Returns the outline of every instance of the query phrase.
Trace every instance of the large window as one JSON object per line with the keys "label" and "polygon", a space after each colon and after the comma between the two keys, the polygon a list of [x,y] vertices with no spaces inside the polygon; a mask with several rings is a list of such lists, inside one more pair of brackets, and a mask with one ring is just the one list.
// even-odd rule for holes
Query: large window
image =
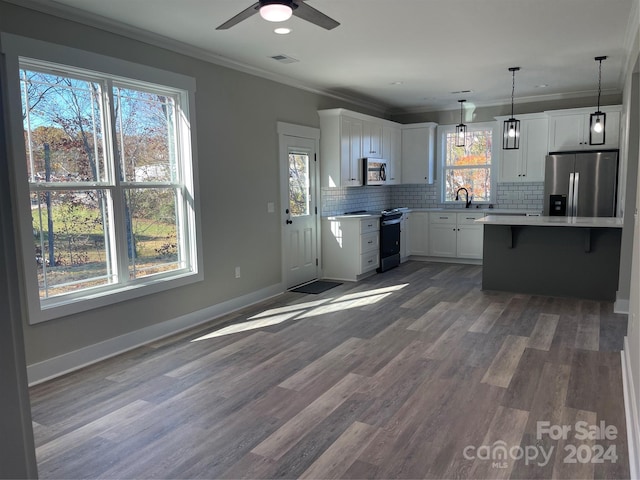
{"label": "large window", "polygon": [[[95,298],[109,297],[116,302],[118,294],[139,290],[135,295],[123,295],[121,299],[165,289],[182,283],[174,281],[197,274],[195,206],[188,91],[143,81],[20,57],[19,76],[26,169],[20,169],[28,186],[28,212],[32,234],[29,242],[23,241],[27,264],[31,261],[36,269],[25,268],[37,275],[37,297],[41,314],[32,315],[31,323],[101,305]],[[58,313],[41,313],[58,309]]]}
{"label": "large window", "polygon": [[484,124],[469,124],[467,128],[465,146],[461,147],[456,146],[456,136],[455,127],[444,127],[440,130],[441,136],[442,196],[443,202],[454,202],[458,189],[465,187],[476,203],[481,202],[488,203],[492,201],[492,154],[494,129],[492,125]]}

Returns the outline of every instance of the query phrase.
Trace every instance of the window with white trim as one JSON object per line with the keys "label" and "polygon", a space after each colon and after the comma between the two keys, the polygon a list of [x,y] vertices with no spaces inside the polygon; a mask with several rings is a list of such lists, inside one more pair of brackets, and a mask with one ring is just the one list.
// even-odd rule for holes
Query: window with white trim
{"label": "window with white trim", "polygon": [[[188,91],[170,86],[26,58],[19,58],[19,70],[26,169],[30,212],[32,231],[31,248],[23,245],[36,267],[40,311],[76,304],[75,308],[61,310],[62,315],[100,306],[94,299],[139,289],[135,296],[153,292],[182,284],[173,282],[198,273],[191,128]],[[59,315],[40,315],[38,321]]]}
{"label": "window with white trim", "polygon": [[465,140],[465,145],[461,147],[456,146],[456,136],[455,126],[448,126],[439,128],[440,134],[442,179],[441,188],[441,197],[444,203],[451,202],[455,203],[456,192],[461,188],[466,188],[469,193],[469,198],[473,197],[474,203],[489,203],[493,201],[492,176],[494,163],[492,154],[493,146],[494,128],[493,124],[468,124]]}

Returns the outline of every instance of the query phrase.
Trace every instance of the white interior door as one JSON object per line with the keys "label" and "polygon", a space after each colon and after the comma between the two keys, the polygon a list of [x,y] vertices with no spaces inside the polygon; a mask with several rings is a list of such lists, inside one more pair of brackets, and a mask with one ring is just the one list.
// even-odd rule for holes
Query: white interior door
{"label": "white interior door", "polygon": [[318,139],[289,135],[280,133],[281,189],[284,195],[281,202],[282,216],[283,260],[283,274],[286,289],[314,280],[318,278],[318,238],[319,228],[318,224],[317,157]]}

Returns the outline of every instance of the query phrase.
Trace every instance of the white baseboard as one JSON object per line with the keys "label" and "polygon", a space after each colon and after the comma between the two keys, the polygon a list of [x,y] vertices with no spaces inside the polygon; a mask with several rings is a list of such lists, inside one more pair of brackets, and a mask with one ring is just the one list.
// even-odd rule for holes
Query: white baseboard
{"label": "white baseboard", "polygon": [[628,337],[624,338],[624,349],[621,353],[624,401],[625,407],[626,425],[628,442],[630,475],[631,479],[640,479],[640,419],[638,415],[638,402],[640,399],[635,398],[635,392],[629,354],[629,350]]}
{"label": "white baseboard", "polygon": [[73,351],[64,354],[50,359],[27,366],[28,381],[30,386],[35,385],[127,351],[204,323],[209,322],[229,313],[276,296],[285,291],[283,284],[276,284],[246,295],[239,297],[169,320],[156,324]]}
{"label": "white baseboard", "polygon": [[618,296],[619,292],[616,292],[616,300],[614,304],[614,313],[623,314],[629,314],[630,300],[627,298],[621,298]]}

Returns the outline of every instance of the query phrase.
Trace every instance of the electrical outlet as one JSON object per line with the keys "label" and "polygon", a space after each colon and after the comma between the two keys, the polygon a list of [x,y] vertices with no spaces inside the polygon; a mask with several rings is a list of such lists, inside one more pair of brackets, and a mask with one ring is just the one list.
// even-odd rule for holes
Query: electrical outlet
{"label": "electrical outlet", "polygon": [[235,269],[235,278],[240,278],[241,276],[241,271],[240,266],[236,266]]}

